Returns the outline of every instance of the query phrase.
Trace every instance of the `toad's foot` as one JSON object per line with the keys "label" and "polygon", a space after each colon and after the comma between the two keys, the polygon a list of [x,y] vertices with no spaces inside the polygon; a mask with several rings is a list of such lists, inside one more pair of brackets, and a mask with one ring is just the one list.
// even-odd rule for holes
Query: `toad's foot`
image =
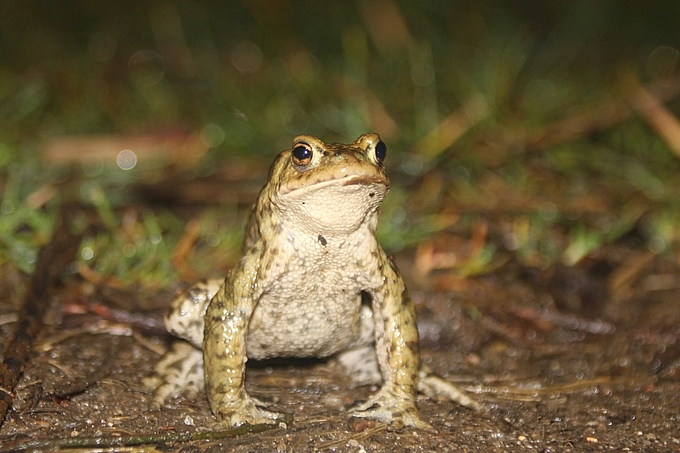
{"label": "toad's foot", "polygon": [[257,399],[250,396],[244,391],[238,398],[227,403],[222,402],[212,409],[218,421],[228,427],[234,427],[242,425],[246,423],[253,425],[258,424],[270,424],[285,417],[285,414],[280,413],[268,410],[262,407],[263,403]]}
{"label": "toad's foot", "polygon": [[435,374],[425,367],[421,367],[418,384],[418,391],[432,399],[446,399],[457,403],[465,407],[475,410],[481,409],[479,403],[472,399],[454,385],[454,384]]}
{"label": "toad's foot", "polygon": [[156,365],[154,369],[154,374],[144,379],[144,385],[155,390],[150,407],[156,410],[161,408],[169,397],[178,397],[183,393],[190,399],[195,399],[199,392],[204,391],[204,383],[203,360],[201,351],[184,341],[176,341]]}
{"label": "toad's foot", "polygon": [[416,407],[414,401],[399,392],[391,390],[385,386],[367,401],[355,407],[350,410],[350,415],[356,417],[372,419],[386,423],[397,429],[409,426],[426,431],[435,432],[434,428],[420,418]]}

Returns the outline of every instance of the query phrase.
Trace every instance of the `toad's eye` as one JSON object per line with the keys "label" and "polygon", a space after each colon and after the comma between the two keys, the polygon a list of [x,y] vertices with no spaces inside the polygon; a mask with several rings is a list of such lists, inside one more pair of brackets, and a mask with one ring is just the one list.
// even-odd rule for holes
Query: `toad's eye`
{"label": "toad's eye", "polygon": [[292,160],[294,165],[299,166],[307,166],[311,162],[313,157],[313,153],[312,149],[310,145],[304,142],[299,142],[294,145],[292,152]]}
{"label": "toad's eye", "polygon": [[375,146],[375,158],[378,163],[383,163],[386,157],[387,151],[387,147],[383,141],[378,141],[378,142]]}

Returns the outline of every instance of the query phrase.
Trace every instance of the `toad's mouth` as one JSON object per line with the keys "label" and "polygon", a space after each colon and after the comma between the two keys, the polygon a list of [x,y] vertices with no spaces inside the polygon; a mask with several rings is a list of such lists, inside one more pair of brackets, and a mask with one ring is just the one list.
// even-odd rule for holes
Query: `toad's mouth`
{"label": "toad's mouth", "polygon": [[[373,174],[356,174],[335,178],[323,179],[307,181],[303,184],[290,184],[281,188],[279,192],[283,195],[295,197],[331,187],[358,186],[367,186],[371,185],[378,186],[383,186],[386,193],[389,189],[389,181],[384,176]],[[295,181],[299,183],[303,181]]]}
{"label": "toad's mouth", "polygon": [[374,175],[368,176],[356,175],[358,176],[352,176],[342,179],[348,179],[341,184],[345,186],[354,185],[361,185],[382,184],[389,188],[388,182],[383,177]]}

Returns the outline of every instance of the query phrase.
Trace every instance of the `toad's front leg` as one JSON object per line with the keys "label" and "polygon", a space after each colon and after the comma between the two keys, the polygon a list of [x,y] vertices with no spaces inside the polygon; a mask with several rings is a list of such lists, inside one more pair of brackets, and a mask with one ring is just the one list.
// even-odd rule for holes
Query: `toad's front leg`
{"label": "toad's front leg", "polygon": [[[211,409],[218,420],[230,427],[248,424],[270,423],[274,420],[281,418],[282,414],[263,409],[259,401],[247,394],[244,386],[246,357],[246,341],[248,325],[253,309],[252,284],[238,274],[240,269],[236,268],[234,278],[228,278],[210,303],[206,313],[203,349],[207,394]],[[242,276],[248,274],[241,271]]]}
{"label": "toad's front leg", "polygon": [[434,429],[420,418],[415,403],[420,365],[419,342],[415,309],[396,266],[384,255],[382,285],[371,293],[375,324],[376,351],[383,380],[383,387],[366,402],[353,409],[351,415],[387,422],[398,428],[402,426],[411,426],[429,431]]}

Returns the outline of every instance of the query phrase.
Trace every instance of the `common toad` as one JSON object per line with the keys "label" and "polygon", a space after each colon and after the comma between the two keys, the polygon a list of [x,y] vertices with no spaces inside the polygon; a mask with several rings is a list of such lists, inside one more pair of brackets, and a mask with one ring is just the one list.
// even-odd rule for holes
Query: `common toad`
{"label": "common toad", "polygon": [[157,365],[155,377],[150,380],[155,389],[153,404],[160,408],[168,396],[185,392],[194,396],[205,387],[214,416],[227,426],[271,422],[281,417],[245,391],[244,382],[246,360],[285,357],[336,357],[351,377],[353,385],[382,384],[381,388],[367,401],[351,409],[350,415],[387,422],[398,428],[405,425],[425,429],[432,427],[420,418],[415,402],[417,390],[429,396],[443,396],[470,407],[477,405],[451,384],[421,368],[415,309],[398,269],[376,240],[378,209],[390,186],[383,164],[388,149],[377,134],[364,134],[351,144],[325,143],[313,136],[303,135],[294,139],[291,149],[280,153],[270,169],[268,180],[258,198],[247,227],[243,255],[238,264],[223,280],[210,280],[197,284],[175,300],[166,319],[167,330],[184,341],[178,341]]}

